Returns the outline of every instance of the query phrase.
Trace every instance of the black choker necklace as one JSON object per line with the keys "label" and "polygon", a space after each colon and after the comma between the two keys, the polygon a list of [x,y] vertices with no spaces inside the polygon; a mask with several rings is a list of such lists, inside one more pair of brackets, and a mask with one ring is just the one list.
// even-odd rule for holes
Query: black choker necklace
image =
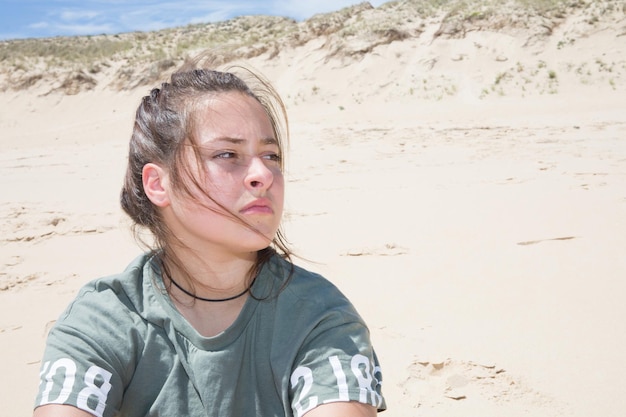
{"label": "black choker necklace", "polygon": [[242,292],[236,295],[227,298],[219,299],[213,299],[200,297],[188,291],[181,286],[174,280],[173,280],[171,276],[168,276],[171,282],[180,290],[187,295],[195,299],[208,302],[224,302],[236,299],[241,297],[246,294],[254,283],[254,279],[249,287]]}

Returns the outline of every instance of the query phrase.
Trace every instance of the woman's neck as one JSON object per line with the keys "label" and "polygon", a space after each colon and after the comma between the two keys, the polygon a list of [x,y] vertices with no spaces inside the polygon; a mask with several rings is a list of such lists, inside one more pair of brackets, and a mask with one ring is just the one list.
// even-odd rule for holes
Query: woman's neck
{"label": "woman's neck", "polygon": [[[248,288],[253,278],[251,274],[257,258],[256,252],[239,256],[203,256],[188,250],[182,251],[176,251],[164,259],[165,269],[164,280],[169,289],[171,295],[182,300],[202,298],[219,300],[229,298],[240,294]],[[171,281],[176,282],[173,286]],[[190,297],[189,293],[195,295]]]}
{"label": "woman's neck", "polygon": [[216,336],[232,325],[239,315],[249,295],[247,291],[253,279],[250,275],[257,257],[256,252],[248,256],[224,258],[189,256],[189,251],[185,251],[183,255],[179,255],[174,259],[170,257],[163,260],[164,264],[163,280],[174,304],[178,310],[198,333],[206,337]]}

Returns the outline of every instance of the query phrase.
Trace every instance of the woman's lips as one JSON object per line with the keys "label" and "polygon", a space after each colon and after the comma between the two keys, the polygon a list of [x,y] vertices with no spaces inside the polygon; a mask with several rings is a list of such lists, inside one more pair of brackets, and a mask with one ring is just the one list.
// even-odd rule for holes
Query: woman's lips
{"label": "woman's lips", "polygon": [[241,214],[273,214],[273,209],[272,209],[270,200],[265,198],[257,199],[243,207],[240,211]]}

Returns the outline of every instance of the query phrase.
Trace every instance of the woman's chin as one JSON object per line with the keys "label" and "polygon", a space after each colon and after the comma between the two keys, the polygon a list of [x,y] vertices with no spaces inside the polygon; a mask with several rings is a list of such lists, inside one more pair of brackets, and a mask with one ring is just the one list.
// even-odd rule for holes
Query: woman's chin
{"label": "woman's chin", "polygon": [[257,252],[266,248],[272,244],[275,234],[269,236],[272,237],[267,237],[260,235],[257,233],[247,233],[247,236],[243,236],[238,243],[244,247],[246,252]]}

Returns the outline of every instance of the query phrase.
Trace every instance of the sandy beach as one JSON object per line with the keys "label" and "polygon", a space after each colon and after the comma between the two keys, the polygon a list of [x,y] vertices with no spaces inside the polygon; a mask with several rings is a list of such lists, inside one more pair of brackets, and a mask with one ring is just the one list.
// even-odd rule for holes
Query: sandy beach
{"label": "sandy beach", "polygon": [[[572,10],[548,35],[539,39],[531,32],[476,30],[459,37],[441,36],[441,16],[424,21],[412,36],[376,46],[359,56],[331,54],[334,50],[353,51],[362,39],[343,40],[323,35],[304,44],[252,57],[249,62],[268,76],[285,99],[291,119],[291,147],[287,160],[286,232],[301,265],[325,275],[345,292],[368,322],[383,370],[389,417],[446,416],[622,417],[626,406],[626,302],[626,17],[622,8],[592,24],[584,20],[589,9]],[[141,252],[117,203],[135,107],[150,86],[121,90],[109,89],[107,81],[74,95],[53,90],[54,84],[43,82],[28,89],[0,91],[0,128],[3,146],[0,161],[0,357],[0,416],[24,417],[31,415],[46,331],[85,282],[118,272]]]}

